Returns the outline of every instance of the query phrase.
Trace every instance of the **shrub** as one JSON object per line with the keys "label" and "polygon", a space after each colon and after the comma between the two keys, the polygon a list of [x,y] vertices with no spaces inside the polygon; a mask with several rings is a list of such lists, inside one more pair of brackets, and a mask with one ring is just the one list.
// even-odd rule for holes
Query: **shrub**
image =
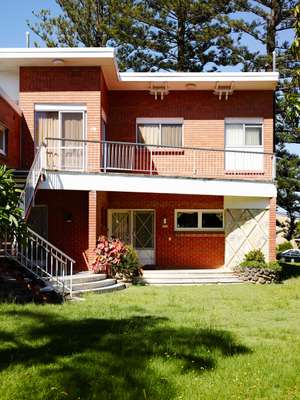
{"label": "shrub", "polygon": [[257,249],[256,249],[249,251],[245,256],[243,261],[250,262],[254,261],[260,263],[265,263],[265,257],[261,250]]}
{"label": "shrub", "polygon": [[243,269],[248,268],[254,268],[258,269],[267,267],[266,266],[266,262],[262,263],[258,261],[244,261],[240,263],[239,267]]}
{"label": "shrub", "polygon": [[266,269],[271,270],[277,272],[281,272],[282,270],[282,266],[276,261],[272,261],[266,264]]}
{"label": "shrub", "polygon": [[91,266],[94,273],[104,272],[112,276],[115,276],[119,279],[133,280],[134,277],[141,275],[141,271],[137,253],[132,246],[127,245],[119,239],[115,238],[108,238],[105,236],[99,236],[95,250],[95,259]]}
{"label": "shrub", "polygon": [[286,241],[282,243],[278,245],[277,244],[276,251],[278,253],[280,253],[286,250],[289,250],[293,248],[292,244],[290,243],[292,242]]}

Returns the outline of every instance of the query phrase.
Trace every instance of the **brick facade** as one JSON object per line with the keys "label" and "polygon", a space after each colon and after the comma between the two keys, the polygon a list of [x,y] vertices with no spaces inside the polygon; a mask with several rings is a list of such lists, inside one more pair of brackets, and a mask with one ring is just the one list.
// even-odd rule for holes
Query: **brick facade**
{"label": "brick facade", "polygon": [[269,222],[269,261],[275,261],[276,259],[276,198],[271,198],[270,201]]}
{"label": "brick facade", "polygon": [[0,164],[5,164],[11,168],[19,168],[20,166],[21,151],[20,146],[20,130],[21,118],[19,114],[0,96],[0,123],[4,125],[8,130],[7,140],[6,145],[7,155],[0,155]]}
{"label": "brick facade", "polygon": [[[101,137],[101,94],[100,90],[101,74],[101,69],[97,67],[83,67],[73,68],[63,67],[59,68],[37,67],[24,67],[20,69],[20,106],[24,114],[23,135],[23,145],[24,153],[27,157],[24,161],[24,167],[29,168],[33,160],[34,148],[34,130],[35,126],[34,117],[34,110],[35,104],[78,104],[87,106],[87,128],[86,139],[99,141]],[[88,159],[91,170],[99,171],[100,163],[100,145],[96,143],[92,143],[88,145]]]}
{"label": "brick facade", "polygon": [[[35,203],[48,206],[48,240],[54,245],[71,257],[76,261],[75,268],[76,272],[88,269],[87,259],[89,247],[89,218],[88,209],[89,199],[88,192],[70,191],[38,190]],[[93,248],[95,243],[94,241]]]}
{"label": "brick facade", "polygon": [[[179,195],[148,194],[134,193],[123,193],[113,192],[108,194],[108,207],[111,209],[154,209],[156,225],[155,227],[156,257],[156,264],[161,267],[213,268],[219,267],[224,264],[224,252],[225,240],[223,232],[178,232],[174,231],[174,209],[223,209],[223,196],[201,196]],[[165,217],[167,221],[167,227],[163,227],[163,220]]]}

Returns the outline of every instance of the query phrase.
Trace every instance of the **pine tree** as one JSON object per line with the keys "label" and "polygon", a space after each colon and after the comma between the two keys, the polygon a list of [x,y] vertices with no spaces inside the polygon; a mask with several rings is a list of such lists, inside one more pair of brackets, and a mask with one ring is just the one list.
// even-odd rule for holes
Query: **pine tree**
{"label": "pine tree", "polygon": [[121,1],[111,0],[56,0],[62,11],[59,16],[52,16],[50,11],[44,9],[34,14],[37,19],[36,23],[29,23],[30,28],[50,47],[61,46],[85,46],[90,47],[111,46],[116,47],[120,70],[132,69],[136,71],[173,70],[180,71],[191,71],[216,70],[219,65],[227,65],[231,63],[237,63],[234,41],[230,34],[231,30],[226,21],[227,14],[233,11],[232,0],[170,0],[159,1],[153,0],[125,0]]}

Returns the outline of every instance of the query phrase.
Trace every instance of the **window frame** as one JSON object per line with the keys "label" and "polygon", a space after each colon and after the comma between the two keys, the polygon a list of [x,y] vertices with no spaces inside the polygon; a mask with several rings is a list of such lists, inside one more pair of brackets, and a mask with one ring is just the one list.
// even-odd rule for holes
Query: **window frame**
{"label": "window frame", "polygon": [[7,145],[8,129],[4,124],[0,122],[0,130],[4,131],[3,132],[3,137],[2,141],[3,145],[3,150],[0,145],[0,156],[7,156]]}
{"label": "window frame", "polygon": [[[178,232],[188,232],[199,231],[197,232],[204,231],[216,231],[220,232],[224,231],[224,227],[225,223],[224,218],[224,209],[175,209],[174,212],[174,230]],[[194,213],[198,213],[198,227],[196,228],[182,228],[177,226],[177,215],[179,212]],[[214,213],[216,214],[221,213],[222,215],[222,227],[220,227],[206,228],[202,227],[202,214],[204,213]]]}
{"label": "window frame", "polygon": [[[140,143],[138,139],[139,139],[138,130],[138,125],[142,124],[146,125],[149,124],[155,124],[159,125],[160,132],[159,133],[159,139],[160,143],[156,146],[166,147],[173,147],[177,148],[179,146],[166,145],[162,145],[162,133],[161,126],[164,125],[181,125],[182,129],[182,138],[181,142],[182,142],[180,147],[184,147],[184,120],[182,117],[176,118],[144,118],[140,117],[142,118],[136,118],[136,143],[138,144],[144,144]],[[147,146],[155,146],[155,145],[148,144],[144,143]]]}
{"label": "window frame", "polygon": [[[264,147],[264,122],[263,118],[225,118],[224,123],[224,145],[225,149],[229,150],[232,149],[251,149],[263,149]],[[227,133],[226,126],[229,125],[233,125],[231,124],[242,125],[243,127],[243,145],[238,145],[234,146],[230,145],[227,144]],[[260,127],[261,129],[261,144],[259,145],[247,145],[246,142],[246,127]]]}

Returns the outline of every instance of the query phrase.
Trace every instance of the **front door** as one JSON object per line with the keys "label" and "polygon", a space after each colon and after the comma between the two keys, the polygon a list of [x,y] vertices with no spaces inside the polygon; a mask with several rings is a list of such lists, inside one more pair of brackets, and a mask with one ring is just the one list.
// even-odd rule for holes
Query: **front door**
{"label": "front door", "polygon": [[155,232],[154,225],[155,215],[153,210],[109,210],[109,232],[111,236],[118,238],[131,245],[135,248],[137,252],[142,265],[151,265],[155,264]]}

